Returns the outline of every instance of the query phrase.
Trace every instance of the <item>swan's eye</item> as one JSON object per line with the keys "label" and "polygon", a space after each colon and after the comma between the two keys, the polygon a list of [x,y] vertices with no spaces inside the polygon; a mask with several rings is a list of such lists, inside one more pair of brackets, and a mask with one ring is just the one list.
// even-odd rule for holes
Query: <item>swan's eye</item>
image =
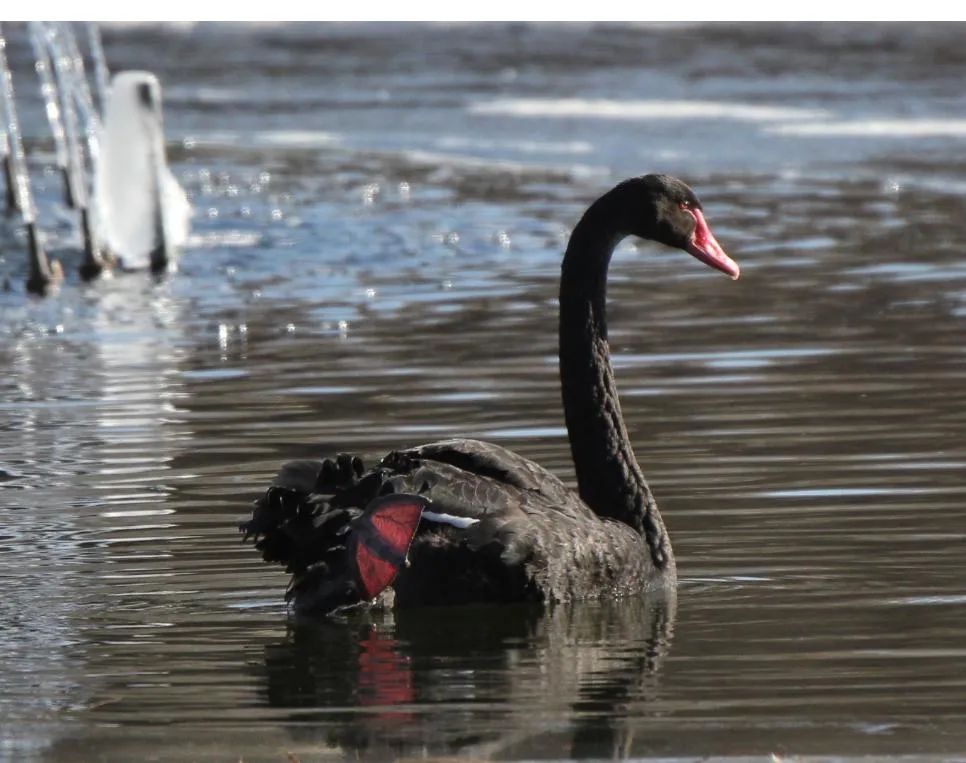
{"label": "swan's eye", "polygon": [[686,211],[690,211],[692,208],[692,204],[688,201],[684,201],[679,203],[679,208]]}

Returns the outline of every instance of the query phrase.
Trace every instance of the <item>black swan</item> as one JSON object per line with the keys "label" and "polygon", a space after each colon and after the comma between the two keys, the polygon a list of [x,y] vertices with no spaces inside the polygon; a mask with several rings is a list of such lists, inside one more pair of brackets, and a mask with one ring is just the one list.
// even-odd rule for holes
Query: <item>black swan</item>
{"label": "black swan", "polygon": [[359,457],[340,453],[335,459],[286,463],[241,529],[268,562],[280,562],[294,576],[286,595],[297,612],[322,613],[377,599],[396,606],[455,604],[475,601],[566,600],[622,594],[675,586],[676,570],[668,534],[635,456],[623,421],[609,353],[605,313],[607,268],[614,248],[625,236],[634,235],[681,249],[736,280],[740,271],[711,234],[695,193],[681,181],[665,175],[648,175],[623,181],[592,204],[573,231],[563,261],[560,290],[559,347],[563,404],[580,495],[542,467],[495,444],[456,438],[392,452],[367,471]]}

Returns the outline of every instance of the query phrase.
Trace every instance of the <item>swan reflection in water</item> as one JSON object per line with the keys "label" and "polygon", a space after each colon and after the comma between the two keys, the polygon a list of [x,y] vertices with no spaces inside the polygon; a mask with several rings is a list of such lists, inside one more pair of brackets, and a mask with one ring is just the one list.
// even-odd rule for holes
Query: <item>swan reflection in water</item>
{"label": "swan reflection in water", "polygon": [[372,758],[416,754],[517,757],[622,757],[630,753],[634,738],[627,719],[646,717],[660,693],[659,674],[672,640],[677,598],[673,591],[661,595],[555,605],[485,605],[388,611],[352,611],[346,619],[294,619],[283,642],[266,646],[260,693],[269,707],[286,709],[294,744]]}

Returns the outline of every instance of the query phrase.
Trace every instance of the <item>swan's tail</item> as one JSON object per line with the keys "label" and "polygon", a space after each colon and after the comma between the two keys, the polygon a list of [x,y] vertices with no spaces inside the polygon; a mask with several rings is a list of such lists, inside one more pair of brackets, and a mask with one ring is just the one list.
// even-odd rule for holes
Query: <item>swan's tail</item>
{"label": "swan's tail", "polygon": [[406,562],[406,554],[428,501],[419,496],[403,493],[376,496],[384,482],[378,472],[362,477],[363,467],[360,459],[341,455],[337,460],[291,462],[285,465],[263,497],[256,501],[252,519],[239,525],[245,539],[252,538],[265,561],[281,563],[294,576],[286,594],[298,611],[323,613],[373,599],[391,584]]}

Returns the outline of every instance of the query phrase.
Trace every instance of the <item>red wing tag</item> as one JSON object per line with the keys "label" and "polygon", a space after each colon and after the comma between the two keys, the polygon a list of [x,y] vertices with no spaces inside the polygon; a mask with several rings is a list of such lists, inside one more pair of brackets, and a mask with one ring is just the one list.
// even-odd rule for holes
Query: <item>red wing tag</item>
{"label": "red wing tag", "polygon": [[369,518],[379,537],[395,552],[405,557],[421,517],[424,506],[423,501],[414,501],[408,496],[401,496],[399,500],[378,507],[373,513],[369,514]]}
{"label": "red wing tag", "polygon": [[358,575],[365,598],[373,599],[393,582],[405,562],[407,553],[419,523],[422,513],[428,503],[423,497],[407,494],[393,494],[373,500],[367,507],[364,513],[354,522],[352,536],[355,561]]}
{"label": "red wing tag", "polygon": [[364,593],[364,598],[370,600],[374,598],[393,582],[401,566],[381,558],[360,541],[356,545],[355,556],[358,573]]}

